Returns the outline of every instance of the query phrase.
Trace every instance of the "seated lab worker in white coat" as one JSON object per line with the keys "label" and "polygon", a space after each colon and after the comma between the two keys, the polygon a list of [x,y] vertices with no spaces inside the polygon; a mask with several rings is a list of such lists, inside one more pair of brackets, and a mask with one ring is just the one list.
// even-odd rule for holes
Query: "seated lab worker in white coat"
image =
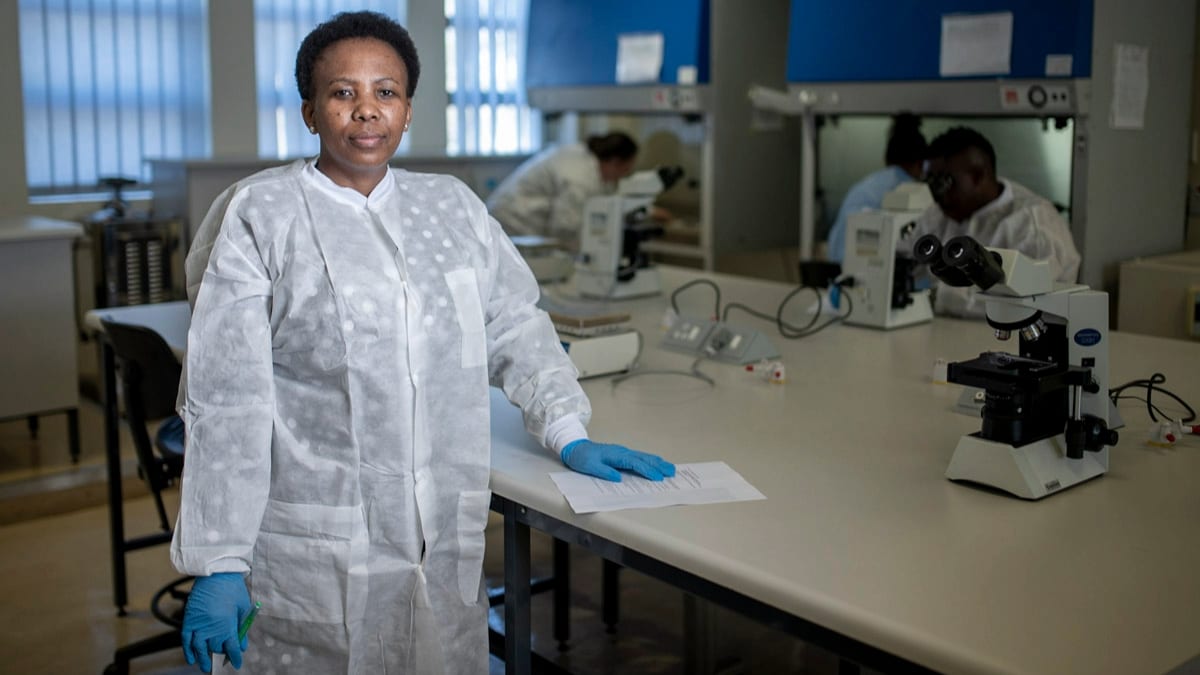
{"label": "seated lab worker in white coat", "polygon": [[577,252],[585,203],[589,198],[611,192],[618,181],[632,173],[638,149],[636,142],[623,132],[612,132],[605,135],[591,135],[586,142],[552,146],[526,161],[504,180],[487,199],[487,208],[509,235],[538,235],[555,239],[568,251]]}
{"label": "seated lab worker in white coat", "polygon": [[[170,557],[178,570],[195,576],[180,635],[186,660],[210,671],[212,654],[223,654],[246,673],[487,673],[487,605],[481,569],[490,496],[490,384],[523,411],[526,430],[572,469],[616,481],[625,468],[655,480],[674,473],[674,466],[652,455],[587,440],[590,404],[546,314],[537,308],[538,286],[513,246],[473,192],[455,178],[388,168],[409,121],[420,65],[409,33],[382,13],[341,13],[313,30],[299,48],[296,73],[304,120],[321,141],[320,156],[246,177],[219,195],[197,233],[185,267],[192,311],[179,410],[187,425],[185,478]],[[246,639],[237,631],[251,609],[251,597],[262,605]]]}
{"label": "seated lab worker in white coat", "polygon": [[846,193],[829,233],[826,256],[831,261],[842,263],[844,259],[848,215],[863,211],[880,209],[884,196],[901,184],[922,179],[928,144],[919,129],[921,123],[920,118],[910,113],[902,113],[895,116],[890,130],[885,151],[885,167],[869,174],[851,187]]}
{"label": "seated lab worker in white coat", "polygon": [[[997,177],[995,152],[989,141],[977,131],[966,127],[955,127],[935,138],[928,147],[930,156],[926,178],[935,202],[916,222],[916,229],[906,240],[909,247],[922,235],[932,233],[943,242],[960,235],[970,236],[986,247],[1014,249],[1033,259],[1049,261],[1054,280],[1073,284],[1077,280],[1080,258],[1068,225],[1051,202],[1013,181]],[[934,311],[940,314],[974,317],[984,317],[985,308],[974,287],[952,287],[938,281],[935,291]]]}

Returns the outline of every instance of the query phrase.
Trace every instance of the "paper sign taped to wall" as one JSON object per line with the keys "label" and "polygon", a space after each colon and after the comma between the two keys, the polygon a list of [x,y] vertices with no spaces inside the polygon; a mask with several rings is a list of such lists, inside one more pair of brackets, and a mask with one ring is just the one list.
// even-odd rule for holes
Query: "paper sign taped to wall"
{"label": "paper sign taped to wall", "polygon": [[651,83],[658,83],[662,66],[665,41],[662,33],[627,33],[618,36],[618,47],[616,80],[618,84]]}
{"label": "paper sign taped to wall", "polygon": [[939,72],[942,77],[981,75],[1002,75],[1010,73],[1010,63],[1013,25],[1013,14],[1008,11],[982,14],[951,14],[942,16],[941,46]]}
{"label": "paper sign taped to wall", "polygon": [[1110,112],[1110,126],[1115,129],[1143,129],[1144,125],[1149,83],[1149,47],[1119,43],[1115,45],[1114,62],[1114,89]]}

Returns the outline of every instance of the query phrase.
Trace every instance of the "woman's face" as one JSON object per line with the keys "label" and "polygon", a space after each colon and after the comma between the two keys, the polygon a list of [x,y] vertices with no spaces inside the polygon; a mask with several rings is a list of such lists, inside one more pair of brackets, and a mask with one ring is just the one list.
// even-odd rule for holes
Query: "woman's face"
{"label": "woman's face", "polygon": [[335,42],[322,52],[314,65],[312,99],[302,102],[302,113],[307,125],[315,128],[322,142],[317,167],[337,184],[368,194],[386,173],[388,160],[393,156],[411,119],[411,101],[406,95],[408,75],[402,59],[389,44],[373,38],[353,38]]}
{"label": "woman's face", "polygon": [[601,177],[604,182],[615,182],[630,175],[633,170],[636,159],[632,157],[627,159],[612,158],[605,160],[599,162]]}

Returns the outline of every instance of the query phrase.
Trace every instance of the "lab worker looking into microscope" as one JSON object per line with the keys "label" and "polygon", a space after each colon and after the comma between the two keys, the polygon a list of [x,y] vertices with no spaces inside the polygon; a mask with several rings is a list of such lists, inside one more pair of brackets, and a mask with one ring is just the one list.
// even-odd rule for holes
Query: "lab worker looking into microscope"
{"label": "lab worker looking into microscope", "polygon": [[[614,192],[617,182],[633,173],[639,145],[628,135],[621,132],[611,132],[604,135],[589,136],[585,142],[552,146],[526,161],[504,180],[487,199],[488,210],[510,236],[535,235],[556,240],[561,247],[573,253],[578,251],[585,204],[589,198]],[[669,213],[656,208],[650,215],[660,220],[668,219]]]}
{"label": "lab worker looking into microscope", "polygon": [[[926,179],[935,203],[917,219],[914,231],[900,244],[909,248],[921,235],[932,234],[943,242],[960,235],[970,236],[986,248],[1013,249],[1035,260],[1049,261],[1052,280],[1074,284],[1078,275],[1080,258],[1068,225],[1051,202],[1014,181],[996,176],[996,154],[990,142],[976,130],[962,126],[949,129],[930,143]],[[939,281],[934,293],[934,311],[940,314],[976,317],[984,316],[985,306],[973,287],[953,287]]]}
{"label": "lab worker looking into microscope", "polygon": [[[180,572],[197,576],[186,609],[181,635],[185,659],[208,673],[217,654],[245,672],[332,673],[487,673],[487,602],[481,573],[489,502],[490,384],[521,409],[527,431],[573,470],[616,481],[624,469],[654,480],[673,475],[674,466],[655,456],[587,439],[590,404],[546,314],[534,306],[540,294],[534,278],[483,203],[457,178],[392,169],[387,165],[409,125],[420,67],[413,41],[405,29],[381,13],[341,13],[311,31],[300,46],[295,70],[304,121],[321,140],[319,157],[260,172],[233,185],[217,198],[197,234],[185,266],[192,313],[179,409],[187,430],[182,500],[170,557]],[[253,601],[262,604],[248,637],[238,637]]]}

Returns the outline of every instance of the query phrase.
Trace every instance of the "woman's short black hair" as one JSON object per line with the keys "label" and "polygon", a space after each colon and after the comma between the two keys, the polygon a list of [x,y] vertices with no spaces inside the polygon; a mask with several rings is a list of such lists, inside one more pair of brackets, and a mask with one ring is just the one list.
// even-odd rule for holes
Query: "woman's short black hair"
{"label": "woman's short black hair", "polygon": [[380,40],[392,46],[404,63],[408,78],[406,94],[410,99],[414,94],[420,72],[420,64],[415,46],[407,30],[399,24],[384,14],[369,11],[341,12],[313,29],[304,39],[297,54],[295,74],[301,100],[311,100],[314,94],[312,77],[316,61],[327,47],[341,40],[359,38],[372,38]]}
{"label": "woman's short black hair", "polygon": [[613,159],[624,161],[630,160],[637,154],[638,148],[637,143],[627,134],[620,132],[612,132],[605,135],[591,135],[585,141],[590,152],[602,161]]}
{"label": "woman's short black hair", "polygon": [[928,150],[926,140],[920,131],[921,119],[910,113],[900,113],[894,117],[885,152],[885,162],[889,165],[902,165],[919,163],[925,160]]}

